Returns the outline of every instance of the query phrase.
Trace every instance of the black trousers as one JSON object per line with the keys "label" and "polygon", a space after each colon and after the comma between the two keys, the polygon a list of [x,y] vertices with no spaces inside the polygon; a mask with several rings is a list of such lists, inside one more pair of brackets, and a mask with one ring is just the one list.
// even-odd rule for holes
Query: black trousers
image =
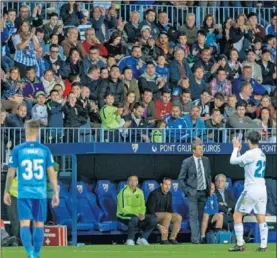
{"label": "black trousers", "polygon": [[11,205],[7,207],[8,218],[9,218],[11,225],[11,235],[17,237],[17,239],[19,239],[20,225],[18,218],[17,211],[17,198],[12,196],[11,197]]}
{"label": "black trousers", "polygon": [[139,229],[140,231],[141,229],[141,233],[140,237],[146,239],[150,236],[151,233],[157,225],[158,223],[158,218],[154,215],[150,215],[146,214],[144,220],[141,221],[137,216],[134,216],[130,219],[125,219],[117,218],[119,221],[128,226],[128,239],[130,239],[134,240],[135,238],[135,236]]}

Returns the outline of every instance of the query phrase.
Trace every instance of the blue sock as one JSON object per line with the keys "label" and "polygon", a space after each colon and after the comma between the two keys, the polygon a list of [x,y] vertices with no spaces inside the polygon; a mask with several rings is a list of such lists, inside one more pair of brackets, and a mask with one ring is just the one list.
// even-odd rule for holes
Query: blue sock
{"label": "blue sock", "polygon": [[27,226],[21,226],[20,229],[20,235],[21,241],[28,255],[28,256],[33,253],[32,238],[30,230],[31,229]]}
{"label": "blue sock", "polygon": [[41,248],[43,244],[44,236],[44,228],[42,227],[34,227],[33,237],[34,249],[34,255],[35,257],[39,257]]}

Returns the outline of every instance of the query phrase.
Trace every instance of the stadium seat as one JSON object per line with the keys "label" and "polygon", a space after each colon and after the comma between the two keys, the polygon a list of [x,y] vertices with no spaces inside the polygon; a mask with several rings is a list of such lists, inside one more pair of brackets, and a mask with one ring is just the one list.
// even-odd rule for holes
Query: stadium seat
{"label": "stadium seat", "polygon": [[[97,204],[96,197],[93,193],[88,192],[86,184],[82,182],[78,182],[79,189],[77,192],[77,198],[78,202],[77,207],[78,213],[80,213],[80,222],[85,223],[94,223],[96,229],[100,231],[109,231],[113,229],[115,227],[111,227],[111,223],[103,222],[102,221],[103,216],[104,218],[104,214],[103,212]],[[72,192],[72,186],[69,191]],[[81,190],[80,186],[83,186]]]}
{"label": "stadium seat", "polygon": [[228,190],[232,190],[232,189],[233,184],[232,186],[232,180],[230,178],[226,178],[226,184],[225,188]]}
{"label": "stadium seat", "polygon": [[117,189],[117,193],[118,193],[127,185],[127,181],[120,181],[118,184]]}
{"label": "stadium seat", "polygon": [[181,215],[183,219],[182,221],[181,228],[183,230],[188,230],[188,225],[189,227],[188,220],[188,201],[186,197],[185,197],[177,180],[173,180],[172,183],[171,191],[172,195],[172,201],[173,211]]}
{"label": "stadium seat", "polygon": [[141,188],[144,194],[145,201],[147,201],[147,199],[149,195],[151,192],[159,187],[159,184],[154,180],[147,180],[143,182],[142,187],[143,188]]}
{"label": "stadium seat", "polygon": [[236,181],[233,185],[233,191],[235,200],[237,200],[242,192],[243,192],[244,186],[244,181],[242,180],[238,180],[240,181]]}

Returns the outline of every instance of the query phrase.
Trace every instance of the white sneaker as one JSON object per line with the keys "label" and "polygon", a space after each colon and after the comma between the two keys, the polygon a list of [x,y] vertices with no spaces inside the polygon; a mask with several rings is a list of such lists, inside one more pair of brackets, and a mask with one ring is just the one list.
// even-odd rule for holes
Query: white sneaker
{"label": "white sneaker", "polygon": [[134,240],[130,239],[127,239],[126,243],[125,244],[129,246],[134,246],[135,244]]}
{"label": "white sneaker", "polygon": [[139,245],[143,245],[147,246],[150,245],[146,239],[144,238],[138,238],[136,244]]}

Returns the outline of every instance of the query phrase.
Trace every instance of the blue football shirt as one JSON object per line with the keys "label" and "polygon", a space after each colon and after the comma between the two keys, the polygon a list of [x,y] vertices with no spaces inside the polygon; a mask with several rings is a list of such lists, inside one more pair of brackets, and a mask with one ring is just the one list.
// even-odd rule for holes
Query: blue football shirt
{"label": "blue football shirt", "polygon": [[50,151],[47,147],[37,142],[30,142],[30,141],[19,145],[14,148],[11,156],[9,162],[9,167],[13,168],[17,168],[18,186],[18,198],[37,199],[47,199],[47,168],[54,166],[54,161]]}

